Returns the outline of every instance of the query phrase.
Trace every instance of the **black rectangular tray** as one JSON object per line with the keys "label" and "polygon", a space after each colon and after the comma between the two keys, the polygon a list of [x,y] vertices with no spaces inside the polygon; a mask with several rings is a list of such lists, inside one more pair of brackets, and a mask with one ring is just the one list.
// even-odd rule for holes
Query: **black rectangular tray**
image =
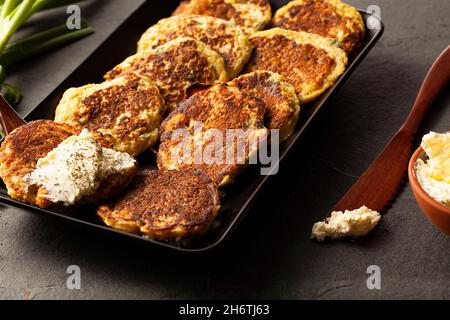
{"label": "black rectangular tray", "polygon": [[[180,243],[161,242],[112,229],[104,225],[97,216],[93,207],[65,209],[57,208],[42,209],[16,201],[8,196],[4,185],[0,185],[0,202],[5,204],[23,209],[31,213],[60,218],[74,223],[121,236],[134,238],[155,245],[190,253],[204,252],[216,247],[229,236],[242,219],[267,183],[270,176],[260,176],[260,169],[256,166],[249,169],[237,179],[236,183],[226,190],[226,195],[222,203],[222,209],[218,217],[219,224],[206,234],[199,238]],[[180,2],[176,0],[166,0],[162,1],[147,1],[137,10],[84,62],[41,103],[26,116],[27,121],[42,119],[52,119],[57,105],[66,89],[84,85],[88,83],[101,82],[103,74],[135,52],[138,39],[145,30],[160,19],[169,16]],[[360,10],[366,22],[369,17],[379,21],[379,29],[367,29],[365,42],[359,53],[351,60],[345,74],[318,101],[302,108],[301,118],[293,136],[280,147],[280,163],[285,159],[291,149],[295,147],[302,134],[311,121],[334,93],[342,86],[382,35],[385,28],[379,18],[370,13]],[[274,11],[289,1],[285,0],[271,0]],[[143,156],[147,163],[155,163],[154,156],[149,153]]]}

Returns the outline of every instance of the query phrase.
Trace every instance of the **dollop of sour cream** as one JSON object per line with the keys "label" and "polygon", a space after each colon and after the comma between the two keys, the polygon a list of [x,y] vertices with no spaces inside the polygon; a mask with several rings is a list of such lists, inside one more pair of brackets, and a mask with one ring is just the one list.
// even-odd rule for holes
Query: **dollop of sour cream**
{"label": "dollop of sour cream", "polygon": [[49,153],[46,157],[39,159],[36,168],[29,176],[25,177],[28,186],[38,186],[45,189],[45,197],[50,201],[56,204],[61,204],[67,206],[74,205],[83,198],[93,195],[98,189],[102,182],[113,174],[119,174],[131,169],[136,165],[135,159],[126,153],[117,152],[111,149],[102,148],[95,138],[89,131],[85,129],[80,134],[69,137]]}
{"label": "dollop of sour cream", "polygon": [[361,237],[365,236],[376,227],[381,219],[381,215],[377,212],[372,210],[364,206],[359,209],[351,211],[347,210],[344,212],[333,212],[330,217],[325,221],[314,224],[311,238],[321,242],[328,238],[333,240],[346,237]]}
{"label": "dollop of sour cream", "polygon": [[419,159],[416,164],[416,175],[421,186],[432,198],[445,205],[450,206],[450,133],[442,134],[432,132],[424,136],[421,146],[427,154],[428,160]]}

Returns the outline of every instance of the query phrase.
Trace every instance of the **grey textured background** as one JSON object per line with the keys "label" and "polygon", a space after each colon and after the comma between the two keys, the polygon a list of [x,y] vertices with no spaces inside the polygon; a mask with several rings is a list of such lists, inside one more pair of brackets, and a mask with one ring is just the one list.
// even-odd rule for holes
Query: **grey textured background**
{"label": "grey textured background", "polygon": [[[354,0],[349,2],[361,8],[374,4],[379,5],[386,28],[384,37],[340,92],[319,115],[292,156],[273,180],[250,214],[232,237],[220,250],[201,256],[187,256],[156,250],[131,242],[114,239],[59,222],[34,216],[16,209],[0,208],[0,299],[115,299],[230,298],[357,299],[450,298],[450,240],[429,223],[418,207],[408,186],[402,192],[378,228],[366,239],[357,242],[347,241],[319,244],[309,240],[311,226],[324,215],[371,162],[404,120],[414,100],[421,82],[433,60],[450,42],[450,0]],[[83,8],[84,15],[98,32],[94,36],[18,67],[8,80],[24,88],[26,96],[20,108],[23,113],[36,105],[81,62],[127,16],[143,1],[109,1],[89,1]],[[450,94],[448,90],[434,107],[422,129],[423,133],[431,130],[440,131],[450,130]],[[70,265],[80,265],[82,272],[82,291],[66,290],[66,268]],[[367,267],[374,264],[380,266],[382,273],[382,290],[371,291],[366,288]],[[63,12],[55,12],[52,19],[41,17],[31,22],[24,32],[44,23],[54,24]]]}

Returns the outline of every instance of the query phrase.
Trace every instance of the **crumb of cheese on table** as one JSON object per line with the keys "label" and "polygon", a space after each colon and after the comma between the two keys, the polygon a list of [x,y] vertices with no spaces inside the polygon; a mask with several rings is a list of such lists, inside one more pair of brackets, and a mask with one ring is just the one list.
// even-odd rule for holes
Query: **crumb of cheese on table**
{"label": "crumb of cheese on table", "polygon": [[328,238],[333,240],[346,237],[353,237],[355,238],[365,236],[376,227],[381,219],[381,214],[364,206],[359,209],[352,211],[347,210],[344,212],[333,212],[330,217],[325,221],[314,224],[311,238],[321,242]]}

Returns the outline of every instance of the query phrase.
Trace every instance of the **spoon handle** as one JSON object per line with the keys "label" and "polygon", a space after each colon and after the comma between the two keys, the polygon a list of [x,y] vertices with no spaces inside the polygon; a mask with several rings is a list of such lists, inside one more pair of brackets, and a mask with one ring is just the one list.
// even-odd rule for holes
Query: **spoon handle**
{"label": "spoon handle", "polygon": [[412,135],[416,134],[427,112],[431,107],[433,103],[445,87],[450,80],[450,46],[448,46],[438,58],[432,66],[425,79],[420,90],[412,110],[404,124],[401,130]]}
{"label": "spoon handle", "polygon": [[398,192],[398,188],[404,178],[406,169],[411,157],[413,146],[413,138],[418,129],[421,122],[434,101],[438,97],[440,90],[444,89],[447,82],[450,78],[450,46],[437,59],[430,70],[424,82],[412,111],[401,130],[395,135],[389,143],[360,178],[356,182],[335,206],[332,211],[341,211],[349,209],[357,209],[364,205],[376,211],[382,212],[393,199]]}
{"label": "spoon handle", "polygon": [[2,128],[6,135],[10,134],[12,131],[26,123],[9,104],[0,93],[0,123]]}

